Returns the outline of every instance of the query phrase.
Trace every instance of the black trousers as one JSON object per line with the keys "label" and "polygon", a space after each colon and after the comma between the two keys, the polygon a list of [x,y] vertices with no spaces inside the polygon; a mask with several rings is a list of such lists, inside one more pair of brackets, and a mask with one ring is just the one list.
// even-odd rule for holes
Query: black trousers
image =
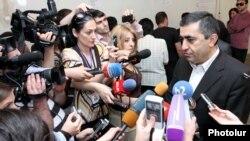
{"label": "black trousers", "polygon": [[232,56],[237,59],[243,63],[245,62],[246,57],[248,49],[240,49],[232,47]]}

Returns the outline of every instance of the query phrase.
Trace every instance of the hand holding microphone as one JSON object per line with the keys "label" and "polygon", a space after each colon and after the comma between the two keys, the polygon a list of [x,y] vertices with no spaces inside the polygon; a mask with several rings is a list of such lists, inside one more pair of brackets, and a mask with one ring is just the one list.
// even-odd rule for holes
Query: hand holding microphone
{"label": "hand holding microphone", "polygon": [[[96,68],[91,70],[87,68],[84,69],[89,73],[93,75],[99,74],[103,74],[102,73],[107,77],[111,78],[118,77],[122,74],[122,68],[121,64],[117,63],[111,63],[104,65],[102,69]],[[78,65],[75,67],[79,67]]]}
{"label": "hand holding microphone", "polygon": [[127,60],[125,59],[121,61],[121,63],[125,63],[130,62],[132,64],[136,64],[140,62],[142,58],[143,59],[144,59],[150,56],[151,55],[151,51],[148,49],[143,49],[145,50],[141,50],[141,51],[129,56]]}
{"label": "hand holding microphone", "polygon": [[170,141],[183,141],[184,135],[185,118],[184,107],[184,96],[181,94],[185,92],[185,88],[182,84],[181,82],[177,82],[173,87],[172,92],[173,90],[173,95],[170,105],[171,103],[170,108],[167,121],[166,136],[166,138]]}
{"label": "hand holding microphone", "polygon": [[113,87],[113,94],[116,95],[122,95],[126,94],[124,95],[129,95],[129,93],[135,89],[136,85],[136,81],[133,79],[128,79],[124,81],[125,80],[118,79],[120,80],[115,80]]}
{"label": "hand holding microphone", "polygon": [[141,95],[131,107],[131,108],[127,110],[127,111],[124,115],[122,119],[122,121],[124,124],[122,127],[122,131],[117,134],[116,135],[113,139],[112,141],[116,140],[126,129],[128,127],[134,127],[136,124],[137,118],[138,120],[139,115],[141,112],[145,107],[145,99],[147,95],[157,95],[161,96],[164,95],[168,88],[168,85],[166,83],[162,82],[161,82],[155,87],[154,91],[148,90]]}
{"label": "hand holding microphone", "polygon": [[173,97],[170,104],[170,109],[167,121],[166,136],[166,138],[170,141],[182,141],[184,137],[184,130],[185,122],[187,118],[190,119],[190,115],[188,102],[187,99],[188,99],[192,96],[193,90],[191,85],[186,81],[178,81],[173,87],[172,91],[173,95]]}

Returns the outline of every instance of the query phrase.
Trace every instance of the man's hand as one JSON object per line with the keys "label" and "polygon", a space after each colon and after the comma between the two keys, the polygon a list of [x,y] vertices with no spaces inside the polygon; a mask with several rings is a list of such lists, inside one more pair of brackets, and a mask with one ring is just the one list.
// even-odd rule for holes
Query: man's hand
{"label": "man's hand", "polygon": [[33,75],[35,74],[32,74],[28,76],[26,85],[27,89],[27,93],[30,95],[38,95],[46,91],[45,79],[40,77],[40,75],[39,74]]}

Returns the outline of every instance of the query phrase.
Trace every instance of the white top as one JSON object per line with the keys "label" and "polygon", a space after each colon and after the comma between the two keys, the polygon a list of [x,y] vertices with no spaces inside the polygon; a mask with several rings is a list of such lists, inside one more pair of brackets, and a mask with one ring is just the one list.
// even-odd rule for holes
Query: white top
{"label": "white top", "polygon": [[168,64],[169,59],[166,41],[162,39],[159,39],[155,38],[151,35],[147,35],[144,37],[139,39],[138,42],[138,51],[145,50],[143,49],[148,49],[151,51],[151,55],[148,58],[142,59],[140,63],[136,65],[138,67],[142,74],[142,80],[141,84],[143,85],[150,86],[155,86],[160,82],[167,82],[167,77],[165,71],[164,65]]}

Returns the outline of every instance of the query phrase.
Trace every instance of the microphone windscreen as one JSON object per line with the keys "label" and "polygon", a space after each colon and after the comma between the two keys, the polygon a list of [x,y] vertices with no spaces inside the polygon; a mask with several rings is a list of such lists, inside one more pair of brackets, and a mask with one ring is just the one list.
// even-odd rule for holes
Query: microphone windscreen
{"label": "microphone windscreen", "polygon": [[124,115],[122,119],[122,122],[127,125],[127,126],[131,128],[135,126],[136,124],[136,122],[139,116],[136,112],[131,109],[128,109]]}
{"label": "microphone windscreen", "polygon": [[108,66],[107,70],[108,72],[109,77],[114,78],[115,77],[119,77],[122,73],[122,65],[119,63],[110,63]]}
{"label": "microphone windscreen", "polygon": [[10,59],[10,62],[18,64],[27,64],[32,62],[33,61],[38,61],[42,59],[43,58],[43,54],[41,52],[37,51],[33,52],[27,53],[17,56],[16,56]]}
{"label": "microphone windscreen", "polygon": [[167,121],[168,116],[170,108],[170,104],[164,101],[163,103],[164,109],[164,121]]}
{"label": "microphone windscreen", "polygon": [[183,95],[185,100],[189,99],[192,95],[193,93],[193,89],[190,83],[186,81],[182,80],[180,81],[179,81],[176,83],[175,84],[173,87],[172,92],[174,94],[179,94]]}
{"label": "microphone windscreen", "polygon": [[151,51],[148,49],[143,49],[145,50],[140,50],[142,51],[138,52],[137,56],[138,55],[140,59],[144,59],[150,56],[151,55]]}
{"label": "microphone windscreen", "polygon": [[174,94],[172,99],[170,105],[171,103],[170,108],[167,121],[166,135],[168,140],[173,141],[182,141],[184,133],[185,116],[184,109],[184,100],[183,95],[178,94]]}
{"label": "microphone windscreen", "polygon": [[164,82],[160,82],[160,84],[159,82],[155,88],[154,87],[154,92],[159,96],[163,96],[166,92],[168,89],[168,85]]}
{"label": "microphone windscreen", "polygon": [[125,90],[126,91],[130,92],[134,90],[136,86],[136,81],[133,79],[128,79],[124,81],[123,86]]}

